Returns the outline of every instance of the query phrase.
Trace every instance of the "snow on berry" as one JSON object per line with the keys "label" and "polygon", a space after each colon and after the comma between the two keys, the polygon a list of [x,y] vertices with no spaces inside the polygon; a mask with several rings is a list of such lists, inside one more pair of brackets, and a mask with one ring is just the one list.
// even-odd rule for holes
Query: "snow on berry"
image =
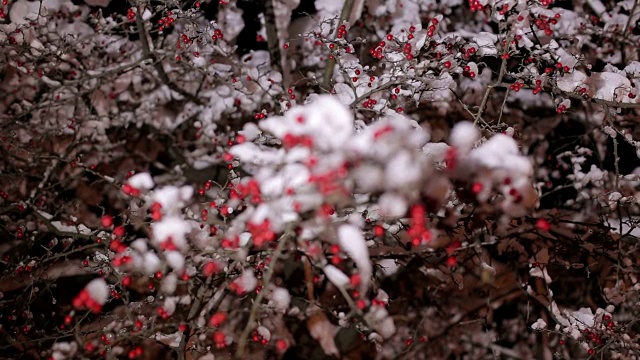
{"label": "snow on berry", "polygon": [[191,224],[187,221],[177,216],[169,216],[163,218],[161,221],[152,223],[151,225],[153,236],[153,241],[155,245],[162,249],[167,249],[171,250],[176,249],[185,250],[189,247],[186,236],[192,229]]}
{"label": "snow on berry", "polygon": [[450,138],[450,144],[456,148],[459,153],[465,153],[469,152],[472,148],[474,144],[480,137],[480,132],[474,124],[470,122],[461,122],[456,124],[451,131]]}
{"label": "snow on berry", "polygon": [[127,183],[132,187],[142,191],[146,191],[152,189],[154,186],[154,181],[149,173],[143,172],[145,173],[139,173],[134,175],[128,179]]}
{"label": "snow on berry", "polygon": [[370,282],[370,278],[372,275],[372,266],[367,245],[366,244],[361,229],[353,225],[343,225],[338,228],[338,237],[339,243],[344,252],[352,258],[358,269],[360,274],[361,280],[359,288],[361,292],[365,292]]}
{"label": "snow on berry", "polygon": [[[347,144],[348,140],[354,132],[354,122],[352,113],[345,108],[335,97],[327,95],[322,96],[318,96],[309,104],[302,107],[293,108],[281,117],[277,116],[271,117],[259,123],[259,127],[271,133],[283,141],[287,134],[298,136],[305,135],[310,137],[313,141],[313,146],[323,150],[328,150],[341,148]],[[305,120],[301,122],[297,119],[301,116]]]}
{"label": "snow on berry", "polygon": [[73,304],[76,309],[80,309],[89,308],[93,313],[98,313],[101,311],[102,307],[108,300],[110,291],[106,281],[102,278],[96,278],[87,284],[84,288],[73,300]]}
{"label": "snow on berry", "polygon": [[236,295],[241,296],[247,293],[252,291],[257,287],[258,281],[254,274],[253,270],[249,269],[245,269],[242,274],[233,281],[230,285],[230,290],[236,294]]}
{"label": "snow on berry", "polygon": [[192,198],[194,191],[193,187],[189,186],[184,186],[180,187],[174,186],[166,186],[154,191],[152,195],[153,202],[157,202],[165,213],[169,214],[173,214],[177,212],[181,212],[187,202]]}
{"label": "snow on berry", "polygon": [[291,300],[291,296],[289,292],[286,288],[280,287],[275,287],[271,292],[269,297],[270,301],[269,304],[274,307],[275,310],[279,312],[285,312],[288,310]]}

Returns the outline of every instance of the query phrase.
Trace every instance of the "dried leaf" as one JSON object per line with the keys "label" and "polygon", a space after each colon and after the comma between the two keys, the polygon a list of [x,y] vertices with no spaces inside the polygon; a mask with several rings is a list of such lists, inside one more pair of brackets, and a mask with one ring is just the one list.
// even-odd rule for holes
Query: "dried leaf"
{"label": "dried leaf", "polygon": [[309,332],[314,339],[318,341],[325,353],[325,354],[339,356],[339,351],[334,340],[334,338],[336,331],[336,327],[331,323],[323,312],[318,309],[314,309],[312,313],[307,320],[307,325]]}

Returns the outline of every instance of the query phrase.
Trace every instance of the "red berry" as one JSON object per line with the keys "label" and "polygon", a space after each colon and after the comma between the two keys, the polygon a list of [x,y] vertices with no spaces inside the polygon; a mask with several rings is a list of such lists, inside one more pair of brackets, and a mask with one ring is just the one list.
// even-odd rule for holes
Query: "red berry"
{"label": "red berry", "polygon": [[276,341],[276,345],[275,345],[278,352],[283,352],[288,348],[288,344],[286,340],[282,339],[280,339]]}
{"label": "red berry", "polygon": [[124,236],[126,232],[124,226],[120,225],[122,226],[118,226],[113,230],[113,234],[117,237],[122,237]]}
{"label": "red berry", "polygon": [[214,314],[213,314],[209,320],[209,325],[211,326],[218,327],[227,320],[227,316],[226,313],[222,312],[218,312]]}
{"label": "red berry", "polygon": [[218,271],[219,270],[217,265],[213,262],[212,261],[205,264],[202,271],[204,276],[208,277],[212,275]]}
{"label": "red berry", "polygon": [[540,230],[544,231],[548,231],[551,227],[548,221],[544,219],[538,219],[536,222],[536,227]]}
{"label": "red berry", "polygon": [[113,216],[109,215],[103,215],[101,219],[101,226],[104,228],[108,228],[112,226],[113,224]]}

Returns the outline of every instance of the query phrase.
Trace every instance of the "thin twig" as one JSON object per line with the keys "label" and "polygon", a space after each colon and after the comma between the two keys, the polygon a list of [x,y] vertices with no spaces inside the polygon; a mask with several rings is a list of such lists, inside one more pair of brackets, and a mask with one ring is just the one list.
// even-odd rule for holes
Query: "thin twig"
{"label": "thin twig", "polygon": [[[136,27],[141,41],[144,58],[155,60],[155,55],[152,51],[147,36],[148,34],[142,16],[144,9],[143,5],[139,5],[136,14]],[[163,63],[154,61],[154,67],[161,81],[171,89],[183,96],[194,102],[195,104],[202,105],[202,102],[192,94],[177,86],[170,80],[162,65]]]}
{"label": "thin twig", "polygon": [[95,240],[99,237],[92,233],[81,233],[80,231],[74,232],[64,231],[59,229],[53,225],[51,221],[37,210],[32,213],[37,217],[37,218],[45,223],[49,231],[58,236],[63,237],[68,237],[76,239],[78,238],[88,240]]}
{"label": "thin twig", "polygon": [[623,30],[621,35],[623,44],[622,45],[621,53],[622,59],[622,63],[626,63],[626,53],[624,50],[624,43],[626,34],[628,31],[630,27],[634,13],[637,7],[640,2],[640,0],[636,0],[633,5],[628,16],[628,19]]}
{"label": "thin twig", "polygon": [[405,82],[408,78],[402,77],[402,78],[391,80],[363,94],[355,99],[349,106],[353,108],[362,101],[366,99],[376,93]]}
{"label": "thin twig", "polygon": [[499,126],[500,125],[503,114],[504,108],[505,108],[508,97],[509,96],[510,88],[507,88],[505,92],[505,94],[503,102],[501,107],[500,110],[499,119],[498,117],[497,126]]}
{"label": "thin twig", "polygon": [[629,13],[627,23],[626,23],[622,33],[622,37],[624,38],[630,27],[632,20],[634,14],[636,9],[640,3],[640,0],[636,0]]}
{"label": "thin twig", "polygon": [[351,309],[365,324],[369,329],[371,331],[375,331],[374,325],[370,323],[364,315],[362,311],[358,308],[353,300],[345,288],[341,286],[336,286],[339,290]]}
{"label": "thin twig", "polygon": [[282,253],[288,237],[292,234],[287,231],[278,240],[278,244],[271,258],[270,266],[264,278],[262,291],[259,292],[254,301],[249,318],[238,342],[238,347],[236,353],[236,358],[240,359],[244,356],[246,344],[248,336],[255,324],[258,310],[266,293],[268,292],[267,285],[270,284],[271,279],[275,272],[277,262],[282,254]]}
{"label": "thin twig", "polygon": [[[188,322],[193,320],[199,311],[206,291],[208,290],[212,282],[213,276],[206,279],[206,281],[204,285],[199,288],[195,299],[190,309],[187,319]],[[180,344],[178,348],[178,360],[184,360],[186,355],[186,348],[188,340],[190,336],[191,329],[188,329],[187,333],[182,334]]]}
{"label": "thin twig", "polygon": [[[323,82],[326,88],[332,88],[331,83],[336,62],[335,61],[335,57],[328,57],[327,64],[325,69]],[[351,12],[352,7],[353,3],[353,0],[345,0],[339,19],[338,24],[339,27],[346,20]]]}
{"label": "thin twig", "polygon": [[273,0],[264,0],[265,18],[265,22],[267,37],[268,48],[271,62],[271,68],[282,74],[283,86],[285,89],[289,87],[289,74],[285,74],[284,68],[282,64],[282,58],[279,44],[278,31],[277,27]]}
{"label": "thin twig", "polygon": [[506,71],[507,60],[505,57],[502,61],[497,81],[493,84],[488,85],[478,111],[475,116],[474,125],[477,125],[478,121],[480,120],[486,106],[491,93],[493,88],[498,84],[502,82],[503,77]]}
{"label": "thin twig", "polygon": [[[577,93],[567,92],[561,90],[556,86],[545,86],[542,91],[554,93],[561,96],[575,99],[585,101],[589,101],[596,104],[603,106],[607,106],[613,108],[618,108],[631,109],[640,108],[640,102],[635,103],[627,102],[622,102],[607,100],[596,98],[585,98],[584,96]],[[500,88],[508,88],[514,83],[507,83],[501,82],[499,83],[493,84],[493,87]],[[533,89],[534,86],[525,84],[522,88]]]}

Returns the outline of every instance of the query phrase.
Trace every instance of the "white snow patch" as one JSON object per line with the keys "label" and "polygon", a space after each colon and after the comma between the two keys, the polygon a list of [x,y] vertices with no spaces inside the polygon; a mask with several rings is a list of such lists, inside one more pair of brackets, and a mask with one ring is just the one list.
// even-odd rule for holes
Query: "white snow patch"
{"label": "white snow patch", "polygon": [[343,288],[347,287],[350,281],[349,277],[336,267],[332,265],[328,265],[324,267],[324,272],[328,279],[335,285]]}
{"label": "white snow patch", "polygon": [[361,230],[357,227],[352,225],[341,225],[338,230],[338,236],[340,245],[345,252],[353,259],[360,273],[361,279],[361,283],[360,290],[365,292],[369,284],[372,273],[372,267],[367,246]]}
{"label": "white snow patch", "polygon": [[135,188],[143,191],[152,189],[155,185],[153,179],[149,173],[143,172],[145,173],[139,173],[132,176],[128,179],[128,184]]}
{"label": "white snow patch", "polygon": [[89,294],[92,299],[97,303],[103,306],[107,301],[109,297],[109,288],[106,282],[103,278],[96,278],[87,284],[85,288]]}

